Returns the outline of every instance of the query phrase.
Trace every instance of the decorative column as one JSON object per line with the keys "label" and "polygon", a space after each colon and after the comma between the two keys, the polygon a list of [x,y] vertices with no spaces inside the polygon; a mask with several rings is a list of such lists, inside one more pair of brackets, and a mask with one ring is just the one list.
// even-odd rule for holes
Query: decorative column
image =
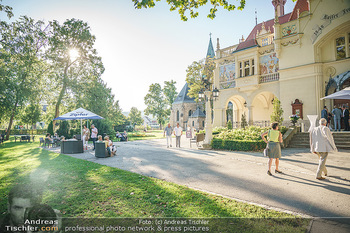
{"label": "decorative column", "polygon": [[247,107],[248,109],[248,125],[253,125],[253,106],[251,105]]}
{"label": "decorative column", "polygon": [[[213,127],[217,127],[222,126],[223,113],[223,109],[221,108],[214,108],[214,112]],[[215,106],[215,103],[214,104]]]}
{"label": "decorative column", "polygon": [[206,109],[206,115],[205,132],[205,140],[204,138],[203,148],[207,149],[211,147],[210,145],[212,138],[212,125],[211,108],[210,103],[211,91],[205,91]]}

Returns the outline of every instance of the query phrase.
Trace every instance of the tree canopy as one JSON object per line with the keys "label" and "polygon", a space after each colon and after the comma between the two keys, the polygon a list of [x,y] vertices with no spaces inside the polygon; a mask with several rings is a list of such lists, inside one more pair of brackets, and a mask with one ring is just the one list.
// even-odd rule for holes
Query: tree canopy
{"label": "tree canopy", "polygon": [[141,114],[141,110],[140,112],[136,107],[132,107],[128,116],[128,117],[130,121],[131,125],[140,125],[144,122],[143,121]]}
{"label": "tree canopy", "polygon": [[[0,3],[0,12],[2,11],[6,13],[8,18],[14,17],[13,16],[13,11],[12,13],[13,8],[9,6],[5,5],[4,5]],[[3,1],[1,0],[0,0],[1,3]]]}
{"label": "tree canopy", "polygon": [[[235,9],[242,10],[245,6],[245,0],[239,0],[238,8],[228,0],[180,0],[182,1],[176,0],[166,0],[166,1],[170,7],[170,11],[173,11],[177,10],[181,18],[181,20],[186,21],[188,20],[188,11],[191,18],[196,18],[199,14],[197,10],[198,9],[208,4],[211,6],[210,11],[207,16],[208,18],[213,19],[216,17],[216,12],[218,11],[218,7],[222,7],[227,10],[231,11]],[[144,8],[150,8],[154,7],[159,0],[132,0],[134,4],[135,8],[139,9]]]}
{"label": "tree canopy", "polygon": [[160,124],[160,128],[161,128],[165,121],[165,119],[168,113],[167,112],[167,103],[166,103],[164,94],[160,84],[156,83],[150,85],[148,93],[144,98],[144,101],[147,107],[145,110],[145,114],[147,115],[151,114],[156,117],[159,124]]}

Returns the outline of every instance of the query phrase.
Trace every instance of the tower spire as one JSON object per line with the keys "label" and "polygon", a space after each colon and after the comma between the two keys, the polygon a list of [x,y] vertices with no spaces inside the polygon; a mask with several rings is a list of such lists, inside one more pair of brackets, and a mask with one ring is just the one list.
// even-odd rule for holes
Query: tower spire
{"label": "tower spire", "polygon": [[206,57],[214,58],[215,57],[215,53],[214,51],[211,37],[212,33],[208,34],[210,35],[210,39],[209,43]]}

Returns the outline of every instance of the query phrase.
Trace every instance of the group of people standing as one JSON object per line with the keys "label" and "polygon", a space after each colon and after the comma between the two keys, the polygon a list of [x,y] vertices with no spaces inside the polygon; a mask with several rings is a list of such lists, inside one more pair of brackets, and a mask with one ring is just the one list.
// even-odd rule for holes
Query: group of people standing
{"label": "group of people standing", "polygon": [[349,111],[348,106],[344,105],[340,108],[339,109],[336,105],[330,113],[326,106],[325,105],[323,109],[321,112],[321,118],[322,118],[326,119],[327,123],[327,126],[330,127],[332,118],[333,118],[334,126],[334,131],[339,131],[340,133],[341,127],[341,121],[343,121],[344,125],[344,131],[350,131],[349,122]]}
{"label": "group of people standing", "polygon": [[[87,150],[89,138],[90,138],[90,130],[86,127],[88,126],[84,125],[83,132],[83,144],[84,150]],[[95,143],[97,139],[98,130],[93,123],[91,126],[91,138],[93,142],[94,147],[93,150],[95,150]]]}
{"label": "group of people standing", "polygon": [[166,135],[167,143],[167,148],[172,147],[172,135],[174,134],[176,138],[176,147],[179,147],[180,149],[181,142],[181,138],[183,131],[182,126],[181,128],[178,122],[177,125],[173,130],[169,122],[168,125],[165,127],[163,136],[165,137]]}

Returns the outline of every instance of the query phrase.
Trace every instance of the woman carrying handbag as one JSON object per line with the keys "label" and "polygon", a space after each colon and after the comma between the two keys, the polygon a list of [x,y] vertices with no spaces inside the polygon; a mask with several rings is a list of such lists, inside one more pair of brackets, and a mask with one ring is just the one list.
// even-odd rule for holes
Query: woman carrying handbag
{"label": "woman carrying handbag", "polygon": [[[275,122],[270,125],[272,129],[267,131],[268,132],[264,132],[261,136],[265,143],[267,143],[267,152],[268,150],[267,156],[269,157],[267,174],[271,176],[272,176],[271,168],[273,159],[275,159],[275,164],[276,166],[275,173],[281,173],[283,172],[279,170],[279,158],[281,158],[281,143],[283,142],[282,135],[280,131],[278,131],[278,124],[279,123]],[[268,140],[264,137],[267,135]]]}

